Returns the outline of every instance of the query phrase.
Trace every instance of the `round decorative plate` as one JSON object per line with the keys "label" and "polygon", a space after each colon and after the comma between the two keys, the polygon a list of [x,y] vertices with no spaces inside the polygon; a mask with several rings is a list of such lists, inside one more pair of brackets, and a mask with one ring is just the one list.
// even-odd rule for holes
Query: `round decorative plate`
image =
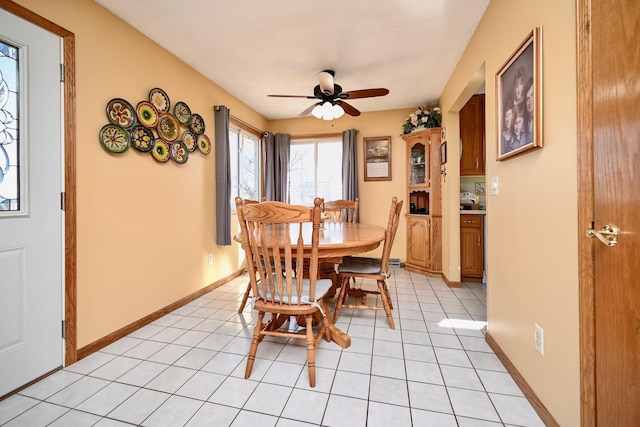
{"label": "round decorative plate", "polygon": [[146,101],[142,101],[137,104],[136,110],[139,123],[148,128],[153,128],[157,126],[159,116],[158,112],[154,106],[150,103]]}
{"label": "round decorative plate", "polygon": [[108,120],[111,124],[117,125],[126,128],[130,128],[136,124],[136,114],[132,105],[126,100],[119,98],[114,98],[109,101],[106,107],[106,112]]}
{"label": "round decorative plate", "polygon": [[179,123],[186,126],[190,124],[192,117],[191,111],[186,103],[179,101],[174,106],[174,114]]}
{"label": "round decorative plate", "polygon": [[103,148],[109,152],[117,154],[122,153],[128,149],[130,144],[130,135],[125,129],[120,126],[111,124],[104,125],[99,133],[100,142]]}
{"label": "round decorative plate", "polygon": [[205,123],[202,117],[198,114],[192,114],[192,118],[189,127],[192,132],[197,135],[202,135],[205,131]]}
{"label": "round decorative plate", "polygon": [[156,129],[160,137],[164,140],[168,142],[173,142],[178,138],[179,132],[179,123],[173,115],[169,113],[162,113],[159,118],[158,123]]}
{"label": "round decorative plate", "polygon": [[197,140],[195,135],[190,131],[185,131],[182,136],[181,139],[183,143],[187,146],[189,152],[192,152],[196,150],[197,146]]}
{"label": "round decorative plate", "polygon": [[176,163],[181,164],[186,163],[189,156],[189,152],[185,143],[181,141],[177,141],[172,143],[170,149],[170,153],[171,157]]}
{"label": "round decorative plate", "polygon": [[171,157],[169,144],[164,141],[160,139],[156,139],[154,147],[152,151],[151,151],[153,158],[159,162],[163,163],[168,161]]}
{"label": "round decorative plate", "polygon": [[169,111],[170,107],[170,100],[168,96],[162,89],[158,88],[153,88],[149,93],[149,101],[156,109],[160,113],[164,113]]}
{"label": "round decorative plate", "polygon": [[154,146],[155,142],[155,137],[152,131],[141,125],[137,125],[130,131],[131,137],[131,145],[136,149],[141,152],[148,152],[152,150]]}
{"label": "round decorative plate", "polygon": [[207,136],[203,134],[204,135],[199,135],[197,139],[197,145],[200,152],[206,155],[210,153],[211,149],[211,143],[208,137]]}

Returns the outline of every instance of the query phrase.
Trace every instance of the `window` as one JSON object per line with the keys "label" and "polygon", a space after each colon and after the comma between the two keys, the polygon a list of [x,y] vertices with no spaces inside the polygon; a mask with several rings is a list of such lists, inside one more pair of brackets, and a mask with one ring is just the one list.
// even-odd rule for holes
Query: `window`
{"label": "window", "polygon": [[289,181],[289,195],[290,203],[297,204],[311,205],[315,197],[321,197],[328,200],[342,199],[342,141],[338,139],[327,139],[325,140],[306,140],[292,141],[290,148]]}
{"label": "window", "polygon": [[239,196],[244,199],[248,199],[259,200],[260,196],[260,169],[259,152],[260,140],[257,135],[236,127],[230,127],[229,135],[230,151],[231,187],[231,201],[232,211],[235,211],[235,197]]}
{"label": "window", "polygon": [[23,202],[25,186],[22,177],[23,172],[20,161],[24,151],[19,136],[19,100],[21,96],[20,87],[19,53],[18,48],[0,41],[0,211],[17,213],[25,208]]}

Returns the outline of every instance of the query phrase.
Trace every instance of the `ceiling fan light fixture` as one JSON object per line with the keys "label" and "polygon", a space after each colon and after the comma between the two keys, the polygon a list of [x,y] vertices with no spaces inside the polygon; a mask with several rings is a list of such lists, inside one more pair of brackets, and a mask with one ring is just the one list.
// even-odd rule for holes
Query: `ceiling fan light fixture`
{"label": "ceiling fan light fixture", "polygon": [[323,112],[321,104],[317,104],[313,109],[311,112],[311,114],[315,117],[319,119],[322,118]]}
{"label": "ceiling fan light fixture", "polygon": [[326,101],[322,106],[322,119],[325,120],[330,120],[334,119],[334,115],[333,106],[330,102]]}
{"label": "ceiling fan light fixture", "polygon": [[333,115],[335,119],[339,118],[343,116],[345,112],[343,108],[338,104],[334,104],[332,108],[333,112]]}

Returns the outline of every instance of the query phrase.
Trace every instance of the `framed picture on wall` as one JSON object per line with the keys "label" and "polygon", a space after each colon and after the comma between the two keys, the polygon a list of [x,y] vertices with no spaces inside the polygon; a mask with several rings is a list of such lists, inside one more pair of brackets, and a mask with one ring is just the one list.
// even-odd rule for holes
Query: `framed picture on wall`
{"label": "framed picture on wall", "polygon": [[501,161],[543,147],[542,134],[542,27],[535,27],[496,74],[497,138],[497,160]]}
{"label": "framed picture on wall", "polygon": [[440,161],[441,165],[446,164],[447,162],[447,141],[445,141],[441,143],[440,148]]}
{"label": "framed picture on wall", "polygon": [[391,136],[379,137],[364,138],[364,180],[367,181],[380,181],[392,179],[391,170]]}

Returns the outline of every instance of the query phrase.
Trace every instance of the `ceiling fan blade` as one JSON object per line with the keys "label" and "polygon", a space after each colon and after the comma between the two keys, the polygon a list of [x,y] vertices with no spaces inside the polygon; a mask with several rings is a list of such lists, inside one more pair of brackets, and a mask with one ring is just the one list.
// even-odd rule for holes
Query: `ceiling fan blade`
{"label": "ceiling fan blade", "polygon": [[300,113],[298,116],[300,118],[304,117],[311,113],[311,112],[316,106],[322,104],[320,103],[317,103],[313,104],[309,107]]}
{"label": "ceiling fan blade", "polygon": [[344,92],[339,95],[341,99],[353,99],[373,97],[384,96],[388,94],[389,90],[385,88],[373,88],[371,89],[357,90]]}
{"label": "ceiling fan blade", "polygon": [[314,96],[295,95],[267,95],[268,97],[272,97],[291,98],[299,98],[312,99],[316,99],[316,97]]}
{"label": "ceiling fan blade", "polygon": [[336,103],[337,104],[341,106],[345,112],[346,113],[352,116],[358,116],[362,113],[354,107],[344,101],[340,100],[337,100]]}

